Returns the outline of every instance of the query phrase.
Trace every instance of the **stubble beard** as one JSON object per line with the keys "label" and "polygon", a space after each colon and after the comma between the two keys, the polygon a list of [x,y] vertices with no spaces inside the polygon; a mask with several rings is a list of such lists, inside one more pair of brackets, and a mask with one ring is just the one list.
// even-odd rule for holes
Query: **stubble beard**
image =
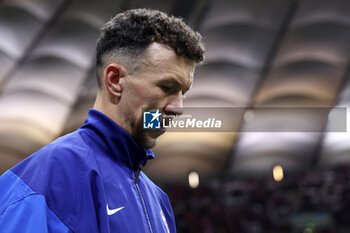
{"label": "stubble beard", "polygon": [[[131,130],[130,135],[135,141],[139,146],[145,149],[149,149],[152,148],[158,143],[159,139],[158,137],[153,139],[152,134],[154,133],[148,130],[144,130],[143,127],[142,117],[138,118],[139,119],[134,119],[130,117],[126,117],[125,119],[125,123],[129,126]],[[133,116],[134,112],[132,108],[129,105],[123,112],[123,116]]]}
{"label": "stubble beard", "polygon": [[154,138],[150,135],[152,132],[143,129],[143,125],[142,121],[139,121],[139,123],[137,123],[136,128],[132,131],[135,132],[133,136],[132,136],[134,139],[142,148],[147,149],[153,148],[157,143],[158,143],[159,139],[158,137]]}

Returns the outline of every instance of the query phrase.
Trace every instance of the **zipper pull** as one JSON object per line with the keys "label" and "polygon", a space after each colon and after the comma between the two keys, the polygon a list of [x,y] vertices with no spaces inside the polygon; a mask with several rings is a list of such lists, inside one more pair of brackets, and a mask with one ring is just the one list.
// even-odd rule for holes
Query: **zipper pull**
{"label": "zipper pull", "polygon": [[140,163],[137,167],[137,171],[135,177],[134,182],[136,185],[139,178],[140,173],[143,167],[142,163],[141,165]]}

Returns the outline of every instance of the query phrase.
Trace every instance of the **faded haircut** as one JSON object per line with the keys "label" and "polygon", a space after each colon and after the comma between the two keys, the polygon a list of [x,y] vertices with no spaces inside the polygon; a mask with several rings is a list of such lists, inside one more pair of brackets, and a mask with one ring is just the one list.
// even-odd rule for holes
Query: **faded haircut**
{"label": "faded haircut", "polygon": [[182,19],[172,16],[166,14],[157,10],[145,9],[132,9],[118,14],[108,22],[102,29],[100,37],[97,42],[96,57],[96,68],[98,84],[101,88],[101,80],[100,75],[109,62],[119,62],[127,68],[135,71],[140,65],[140,59],[149,45],[154,42],[163,44],[173,49],[178,56],[184,56],[197,63],[202,62],[205,50],[201,41],[202,39],[201,35],[189,27]]}

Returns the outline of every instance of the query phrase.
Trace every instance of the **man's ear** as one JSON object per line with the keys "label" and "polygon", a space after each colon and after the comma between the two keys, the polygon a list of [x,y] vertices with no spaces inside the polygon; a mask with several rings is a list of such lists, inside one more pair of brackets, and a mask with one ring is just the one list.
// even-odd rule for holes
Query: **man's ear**
{"label": "man's ear", "polygon": [[111,63],[113,64],[110,64],[106,67],[104,75],[104,82],[107,92],[111,95],[116,97],[120,97],[121,96],[122,88],[120,80],[121,78],[125,77],[126,73],[126,72],[123,66],[120,65],[115,63]]}

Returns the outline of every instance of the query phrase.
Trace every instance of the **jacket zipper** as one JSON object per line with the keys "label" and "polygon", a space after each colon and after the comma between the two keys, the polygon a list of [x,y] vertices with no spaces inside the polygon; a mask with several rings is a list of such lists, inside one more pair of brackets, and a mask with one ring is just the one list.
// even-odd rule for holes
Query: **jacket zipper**
{"label": "jacket zipper", "polygon": [[141,198],[142,203],[145,213],[149,228],[151,233],[153,233],[153,231],[149,217],[146,207],[144,199],[138,184],[137,182],[139,178],[140,173],[143,167],[140,163],[138,166],[138,169],[135,176],[134,182],[138,190],[139,194]]}

